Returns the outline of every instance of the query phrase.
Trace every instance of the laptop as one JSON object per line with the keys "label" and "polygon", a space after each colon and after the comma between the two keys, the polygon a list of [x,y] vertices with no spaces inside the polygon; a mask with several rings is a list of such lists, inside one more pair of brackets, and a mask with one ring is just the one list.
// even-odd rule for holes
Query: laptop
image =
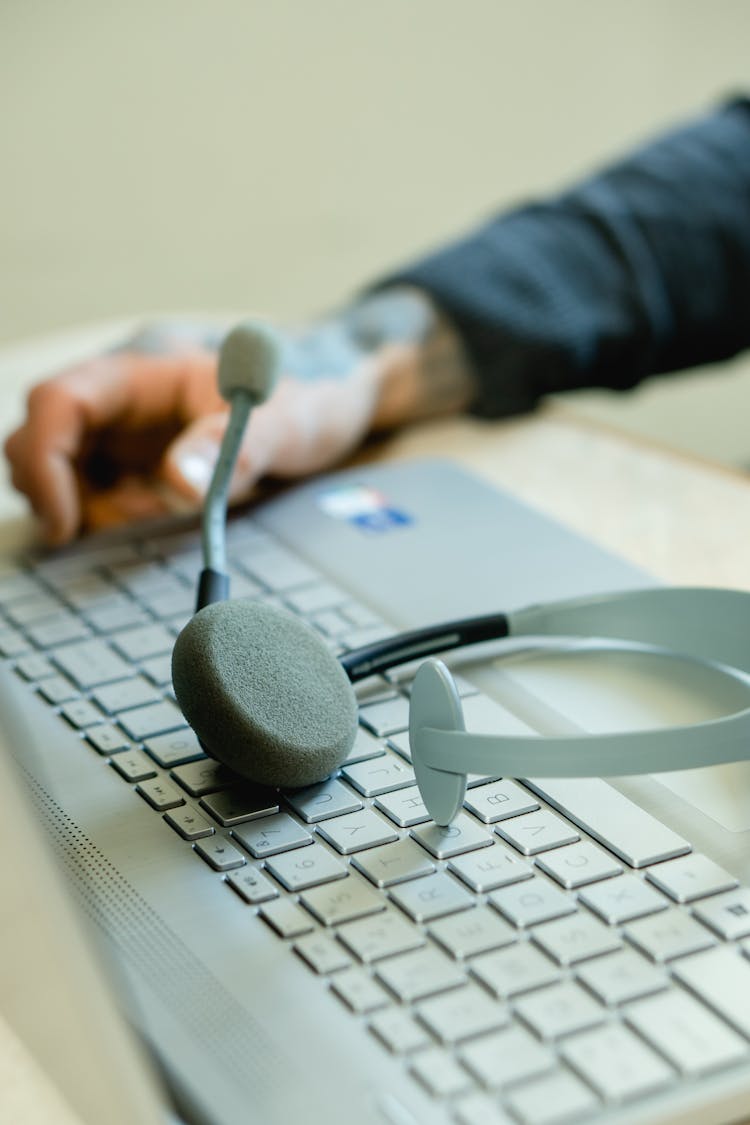
{"label": "laptop", "polygon": [[[564,781],[471,777],[464,810],[451,830],[438,834],[422,807],[408,757],[408,667],[359,687],[361,724],[353,750],[337,775],[307,790],[278,792],[243,786],[203,755],[172,696],[168,662],[174,637],[190,615],[200,560],[197,531],[183,520],[88,540],[56,555],[5,560],[0,575],[0,700],[4,748],[14,756],[34,810],[2,855],[11,864],[42,831],[96,956],[84,993],[96,993],[116,1024],[133,1027],[150,1063],[123,1036],[114,1051],[143,1076],[143,1098],[190,1123],[286,1125],[544,1123],[563,1121],[660,1122],[737,1120],[750,1108],[750,777],[744,765],[653,778]],[[648,585],[648,576],[445,461],[357,468],[302,484],[232,518],[228,543],[234,596],[266,599],[301,614],[338,653],[404,628],[546,600]],[[497,644],[452,655],[469,729],[549,732],[693,721],[733,707],[742,685],[633,648],[604,653],[591,641],[551,645]],[[49,936],[55,935],[61,904],[52,896],[40,905]],[[113,1107],[127,1084],[112,1078]]]}

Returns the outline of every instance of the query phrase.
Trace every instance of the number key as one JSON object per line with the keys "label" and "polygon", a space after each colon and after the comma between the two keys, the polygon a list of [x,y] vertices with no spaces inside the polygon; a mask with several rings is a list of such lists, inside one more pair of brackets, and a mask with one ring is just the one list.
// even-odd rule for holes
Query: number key
{"label": "number key", "polygon": [[302,850],[283,853],[268,859],[265,866],[289,891],[298,891],[348,876],[348,870],[321,845],[314,844]]}

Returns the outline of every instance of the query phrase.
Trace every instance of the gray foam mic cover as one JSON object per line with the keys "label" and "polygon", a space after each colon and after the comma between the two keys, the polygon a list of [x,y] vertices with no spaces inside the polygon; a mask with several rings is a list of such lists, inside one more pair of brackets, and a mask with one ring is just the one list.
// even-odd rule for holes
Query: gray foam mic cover
{"label": "gray foam mic cover", "polygon": [[177,637],[172,660],[173,685],[180,707],[208,753],[247,779],[270,786],[297,787],[320,781],[339,765],[352,747],[357,728],[357,704],[351,684],[341,665],[314,630],[289,612],[254,601],[242,599],[211,604],[196,614]]}
{"label": "gray foam mic cover", "polygon": [[232,329],[224,339],[220,348],[218,370],[218,388],[223,397],[229,401],[235,392],[244,391],[250,394],[256,403],[263,402],[270,394],[279,375],[281,364],[281,344],[277,335],[270,327],[256,322],[244,322]]}

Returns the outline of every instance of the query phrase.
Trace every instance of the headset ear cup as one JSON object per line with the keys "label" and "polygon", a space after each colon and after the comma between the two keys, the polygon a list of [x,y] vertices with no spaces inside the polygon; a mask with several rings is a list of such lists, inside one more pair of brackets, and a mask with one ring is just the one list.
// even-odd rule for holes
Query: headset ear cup
{"label": "headset ear cup", "polygon": [[463,731],[465,727],[461,702],[451,674],[443,662],[431,659],[421,665],[414,680],[411,691],[409,736],[412,762],[420,792],[428,812],[437,824],[443,826],[450,824],[462,807],[466,788],[466,775],[433,768],[423,760],[424,751],[429,741],[429,729]]}

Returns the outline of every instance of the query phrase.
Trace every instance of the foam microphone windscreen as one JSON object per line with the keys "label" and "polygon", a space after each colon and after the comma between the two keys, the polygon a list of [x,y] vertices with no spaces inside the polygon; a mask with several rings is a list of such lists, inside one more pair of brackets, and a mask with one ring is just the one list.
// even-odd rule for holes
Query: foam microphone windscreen
{"label": "foam microphone windscreen", "polygon": [[313,629],[287,611],[245,598],[208,606],[195,615],[178,636],[172,658],[173,685],[180,707],[208,753],[247,779],[270,786],[300,787],[322,780],[343,761],[352,746],[357,728],[357,703],[350,681],[340,664]]}
{"label": "foam microphone windscreen", "polygon": [[218,369],[218,388],[223,397],[229,401],[235,392],[244,391],[250,394],[256,403],[263,402],[270,394],[280,373],[282,349],[278,336],[269,326],[249,321],[234,327],[224,339],[220,349]]}

